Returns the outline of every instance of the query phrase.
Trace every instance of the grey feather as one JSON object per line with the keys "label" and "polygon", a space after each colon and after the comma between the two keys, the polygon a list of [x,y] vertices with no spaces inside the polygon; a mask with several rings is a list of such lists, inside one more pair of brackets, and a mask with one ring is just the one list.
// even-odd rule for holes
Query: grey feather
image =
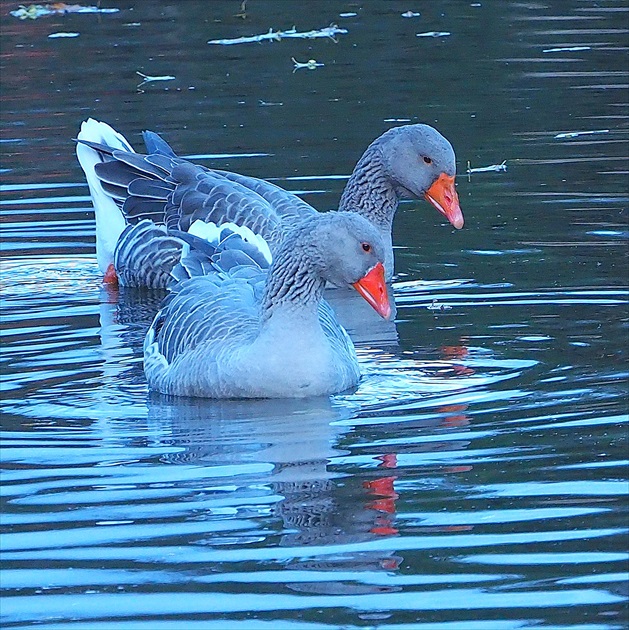
{"label": "grey feather", "polygon": [[215,173],[219,174],[229,181],[234,182],[255,193],[264,199],[274,210],[279,217],[297,216],[304,217],[317,212],[312,206],[296,195],[270,182],[256,178],[226,171],[216,170]]}
{"label": "grey feather", "polygon": [[144,175],[131,168],[127,164],[117,161],[112,160],[105,161],[95,165],[94,170],[100,181],[125,188],[133,181],[139,177],[144,177]]}
{"label": "grey feather", "polygon": [[166,156],[175,158],[177,157],[175,153],[168,143],[160,137],[157,133],[147,130],[142,132],[143,137],[148,154],[160,154]]}
{"label": "grey feather", "polygon": [[170,281],[170,274],[175,265],[179,262],[183,241],[167,233],[165,227],[156,225],[151,220],[144,220],[134,225],[129,225],[122,234],[119,240],[114,253],[114,263],[120,283],[127,286],[158,288],[167,286]]}
{"label": "grey feather", "polygon": [[172,192],[174,188],[166,182],[151,180],[143,178],[137,178],[130,182],[128,189],[128,194],[135,196],[151,198],[165,201]]}
{"label": "grey feather", "polygon": [[115,149],[106,145],[102,143],[95,142],[76,138],[75,142],[79,143],[94,149],[97,153],[101,154],[101,160],[106,155],[111,156]]}
{"label": "grey feather", "polygon": [[125,216],[130,223],[135,223],[143,219],[150,219],[156,223],[163,223],[164,202],[160,201],[155,201],[142,197],[127,197],[123,204],[122,209]]}
{"label": "grey feather", "polygon": [[[180,261],[171,274],[177,283],[196,276],[208,275],[212,273],[231,272],[238,267],[247,267],[260,271],[268,269],[268,263],[261,252],[252,244],[244,240],[240,235],[225,227],[218,232],[217,241],[211,242],[191,234],[176,230],[168,232],[179,238],[189,246],[188,252],[183,255]],[[246,278],[251,279],[253,275],[249,274]]]}
{"label": "grey feather", "polygon": [[145,159],[146,156],[140,154],[116,150],[112,154],[117,161],[124,163],[140,172],[148,176],[152,176],[161,179],[164,175],[163,169],[157,167]]}

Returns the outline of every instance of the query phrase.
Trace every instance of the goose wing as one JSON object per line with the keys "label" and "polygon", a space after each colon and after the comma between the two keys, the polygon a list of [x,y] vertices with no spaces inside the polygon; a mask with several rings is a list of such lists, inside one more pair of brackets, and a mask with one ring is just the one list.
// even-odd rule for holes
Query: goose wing
{"label": "goose wing", "polygon": [[[279,217],[304,217],[316,212],[315,209],[296,195],[268,181],[223,170],[203,168],[207,171],[223,177],[227,180],[236,183],[258,195],[270,204]],[[177,158],[176,154],[167,142],[156,133],[151,131],[144,131],[143,136],[148,154],[156,153],[173,158]]]}
{"label": "goose wing", "polygon": [[[318,310],[318,315],[320,324],[328,341],[332,347],[337,356],[355,356],[355,351],[354,344],[345,329],[339,322],[331,306],[326,300],[321,300]],[[353,364],[347,368],[354,370]]]}
{"label": "goose wing", "polygon": [[259,332],[259,304],[267,274],[268,262],[260,252],[239,233],[224,226],[215,227],[214,237],[180,233],[185,245],[177,273],[172,274],[179,280],[171,287],[171,292],[149,329],[145,342],[145,370],[149,381],[154,383],[165,378],[171,383],[188,379],[190,370],[195,368],[194,356],[197,349],[203,347],[203,368],[209,376],[241,346],[254,338]]}
{"label": "goose wing", "polygon": [[157,361],[165,367],[175,366],[178,360],[193,353],[202,344],[214,349],[203,354],[218,362],[223,355],[256,335],[259,327],[258,304],[255,278],[226,274],[211,274],[207,276],[197,276],[180,283],[167,299],[151,325],[145,341],[145,367],[148,377],[152,362]]}
{"label": "goose wing", "polygon": [[284,223],[317,212],[311,206],[295,195],[270,182],[225,171],[215,171],[177,157],[167,143],[156,134],[145,131],[145,141],[151,153],[144,155],[84,139],[78,141],[97,152],[102,160],[94,166],[94,171],[104,192],[120,207],[127,221],[133,224],[145,219],[164,224],[170,229],[186,231],[197,220],[216,223],[230,222],[247,227],[267,240],[270,245],[275,245],[282,235]]}
{"label": "goose wing", "polygon": [[[187,232],[192,224],[198,220],[219,224],[228,222],[247,227],[266,240],[272,249],[281,239],[284,231],[284,223],[299,216],[298,212],[290,210],[290,194],[273,185],[257,180],[257,187],[265,196],[233,179],[182,159],[167,156],[160,153],[144,155],[118,150],[108,152],[112,159],[96,164],[94,170],[104,192],[115,201],[122,211],[128,223],[133,224],[146,219],[158,224],[164,224],[169,228]],[[100,144],[84,142],[96,151],[107,151]]]}
{"label": "goose wing", "polygon": [[257,194],[268,202],[273,208],[277,215],[285,219],[289,218],[302,218],[317,212],[315,209],[298,196],[268,181],[227,171],[215,170],[214,172],[222,176],[228,180],[239,184]]}
{"label": "goose wing", "polygon": [[147,218],[137,223],[127,225],[117,243],[114,253],[114,265],[119,282],[124,286],[131,287],[164,288],[170,283],[173,268],[179,263],[184,242],[174,234],[168,233],[165,226],[156,224]]}

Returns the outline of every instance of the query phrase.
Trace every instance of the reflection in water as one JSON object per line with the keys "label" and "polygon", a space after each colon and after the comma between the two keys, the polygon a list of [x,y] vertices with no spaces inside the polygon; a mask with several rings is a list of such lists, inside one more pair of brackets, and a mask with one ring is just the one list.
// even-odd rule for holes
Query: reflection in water
{"label": "reflection in water", "polygon": [[136,355],[141,357],[143,353],[142,349],[146,333],[167,294],[166,290],[158,290],[117,287],[103,284],[100,290],[100,300],[99,304],[101,329],[100,333],[103,347],[120,345],[131,349]]}
{"label": "reflection in water", "polygon": [[[326,398],[299,400],[217,401],[181,398],[152,394],[148,400],[148,428],[155,448],[158,444],[169,448],[160,459],[166,464],[204,466],[234,471],[234,476],[227,473],[220,484],[203,492],[209,499],[221,494],[223,505],[239,505],[238,497],[246,496],[250,513],[258,498],[265,509],[267,528],[278,531],[277,545],[293,549],[300,559],[290,560],[283,568],[288,571],[316,573],[316,580],[287,580],[287,588],[301,592],[325,594],[357,594],[391,592],[401,588],[339,579],[338,573],[348,573],[398,570],[402,557],[387,549],[351,551],[352,546],[400,534],[395,524],[398,494],[395,489],[397,452],[370,455],[375,464],[369,480],[362,482],[333,471],[332,463],[351,454],[339,446],[345,432],[342,421],[350,420],[357,410]],[[439,420],[423,424],[448,427],[452,419],[459,430],[465,424],[464,405],[453,410],[438,408]],[[313,547],[312,554],[332,546],[344,551],[307,561],[308,547]],[[456,444],[435,442],[425,446],[428,452],[456,448]],[[444,474],[471,470],[469,466],[444,466]],[[462,531],[459,527],[433,527],[430,531]],[[465,448],[468,442],[458,441],[459,448]]]}
{"label": "reflection in water", "polygon": [[394,287],[388,286],[392,312],[390,320],[384,320],[353,289],[326,289],[325,298],[332,307],[339,321],[347,331],[355,345],[368,345],[383,348],[398,345],[398,336],[395,323],[396,309]]}
{"label": "reflection in water", "polygon": [[[330,460],[348,453],[337,446],[342,431],[334,422],[352,417],[352,409],[332,403],[329,399],[232,401],[185,400],[154,395],[149,398],[149,424],[153,435],[160,434],[164,443],[184,449],[163,459],[168,462],[227,467],[246,470],[247,464],[262,463],[268,466],[268,472],[261,476],[255,475],[247,482],[238,477],[238,486],[232,490],[223,490],[235,496],[246,488],[250,495],[257,490],[263,496],[270,492],[275,498],[268,514],[269,525],[280,532],[278,545],[292,548],[334,546],[367,541],[379,536],[396,534],[396,529],[382,527],[383,519],[390,518],[393,506],[385,508],[371,500],[376,485],[370,485],[362,501],[345,501],[348,489],[336,483],[342,477],[329,471]],[[334,571],[389,570],[397,567],[399,559],[388,552],[346,552],[333,560],[291,561],[286,566],[286,570],[323,572]],[[286,585],[293,590],[333,594],[379,592],[380,588],[364,584],[354,585],[333,579],[326,583],[320,575],[315,583],[295,581]],[[303,548],[299,555],[309,554]],[[278,519],[280,525],[270,525]]]}

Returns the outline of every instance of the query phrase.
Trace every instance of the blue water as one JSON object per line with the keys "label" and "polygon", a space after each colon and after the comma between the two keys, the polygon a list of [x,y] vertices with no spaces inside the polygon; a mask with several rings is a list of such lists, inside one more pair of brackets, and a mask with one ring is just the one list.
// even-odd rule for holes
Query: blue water
{"label": "blue water", "polygon": [[[20,21],[6,14],[13,4],[3,2],[1,227],[2,331],[1,612],[4,628],[313,630],[372,628],[391,630],[541,628],[622,629],[629,623],[628,447],[627,148],[629,115],[626,62],[629,12],[625,2],[573,0],[547,5],[511,1],[388,3],[249,1],[239,18],[240,2],[112,2],[117,14],[59,16]],[[333,208],[360,152],[383,130],[408,120],[433,123],[453,141],[458,158],[458,188],[467,226],[455,232],[423,201],[403,203],[394,224],[396,325],[358,317],[352,329],[364,378],[355,392],[307,401],[215,401],[168,398],[148,393],[142,369],[141,341],[162,294],[104,289],[95,261],[93,212],[71,140],[88,115],[110,122],[140,148],[139,130],[158,130],[182,154],[206,164],[267,178],[298,193],[319,209]],[[320,29],[333,21],[349,31],[337,43],[321,39],[210,47],[206,41],[289,28]],[[177,77],[142,86],[136,72]],[[293,71],[292,58],[326,65]],[[508,169],[468,174],[466,169],[502,164]],[[48,39],[49,33],[80,32],[76,38]],[[445,37],[415,37],[429,31],[452,33]],[[349,306],[337,296],[336,308],[343,314]]]}

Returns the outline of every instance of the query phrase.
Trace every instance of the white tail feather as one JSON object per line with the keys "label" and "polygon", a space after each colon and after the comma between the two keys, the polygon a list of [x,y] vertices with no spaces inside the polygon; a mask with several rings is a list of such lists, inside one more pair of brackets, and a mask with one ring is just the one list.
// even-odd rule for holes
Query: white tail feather
{"label": "white tail feather", "polygon": [[[103,190],[94,170],[95,165],[102,161],[97,152],[78,142],[76,150],[79,162],[85,174],[89,187],[96,218],[96,252],[99,267],[104,274],[114,259],[114,251],[119,238],[126,225],[124,216],[114,201]],[[123,136],[108,125],[90,118],[82,124],[78,139],[86,140],[103,144],[115,148],[133,152],[132,148]]]}

